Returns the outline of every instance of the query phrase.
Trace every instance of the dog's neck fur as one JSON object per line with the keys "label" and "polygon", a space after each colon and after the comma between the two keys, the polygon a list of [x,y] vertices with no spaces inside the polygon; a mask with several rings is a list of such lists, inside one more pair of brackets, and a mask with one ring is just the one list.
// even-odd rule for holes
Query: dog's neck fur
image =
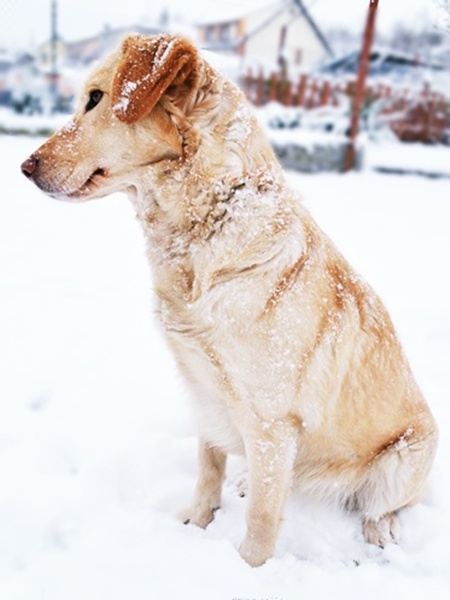
{"label": "dog's neck fur", "polygon": [[[268,250],[266,241],[264,255],[258,256],[260,246],[255,239],[267,226],[266,233],[277,222],[281,231],[292,218],[292,206],[279,204],[279,198],[287,196],[280,191],[286,185],[282,171],[274,157],[273,150],[251,112],[244,96],[233,84],[216,73],[212,77],[209,65],[204,64],[205,80],[209,82],[208,88],[200,86],[195,98],[182,114],[168,99],[165,106],[183,137],[186,155],[177,160],[164,160],[146,169],[145,173],[135,191],[130,194],[149,243],[149,256],[156,272],[163,270],[167,281],[167,269],[176,264],[180,276],[189,272],[190,279],[196,276],[195,256],[203,255],[205,246],[220,248],[221,258],[215,261],[224,269],[240,260],[242,269],[267,259]],[[244,238],[240,227],[239,235],[233,235],[233,215],[239,213],[240,222],[248,218],[248,232]],[[202,259],[202,273],[209,272]],[[259,148],[259,152],[247,151],[248,147]],[[216,237],[221,237],[220,244],[212,241]],[[229,119],[224,118],[224,111],[229,113]],[[201,121],[201,115],[205,115],[205,122]],[[215,178],[211,184],[211,172]]]}
{"label": "dog's neck fur", "polygon": [[[204,84],[200,83],[196,95],[188,98],[181,108],[169,96],[160,101],[183,139],[183,155],[178,159],[163,160],[147,169],[138,187],[138,198],[137,208],[140,218],[146,218],[158,208],[165,214],[159,214],[178,229],[190,229],[204,220],[215,204],[226,201],[233,197],[236,189],[244,185],[253,185],[258,188],[269,180],[282,184],[284,176],[274,156],[272,148],[257,124],[244,96],[235,85],[212,70],[206,63],[202,62],[200,72],[203,76]],[[246,151],[248,147],[259,148],[259,153]],[[211,173],[214,173],[215,184],[211,186]]]}

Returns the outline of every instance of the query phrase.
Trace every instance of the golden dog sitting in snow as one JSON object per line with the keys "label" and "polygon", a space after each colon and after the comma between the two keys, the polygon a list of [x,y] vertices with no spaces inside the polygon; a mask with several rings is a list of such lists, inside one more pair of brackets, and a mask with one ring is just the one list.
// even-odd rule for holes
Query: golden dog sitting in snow
{"label": "golden dog sitting in snow", "polygon": [[194,47],[182,38],[161,35],[153,37],[131,36],[90,76],[73,119],[22,164],[23,173],[54,198],[82,201],[124,191],[133,202],[147,242],[161,319],[171,348],[193,392],[199,429],[199,475],[189,521],[206,528],[220,504],[227,453],[245,453],[248,465],[247,531],[239,552],[250,565],[260,565],[273,555],[285,500],[292,484],[321,499],[335,498],[344,506],[361,514],[364,534],[369,543],[383,546],[397,536],[396,510],[419,501],[435,454],[437,435],[435,422],[415,382],[388,315],[378,297],[352,269],[288,187],[282,171],[243,94],[202,59]]}

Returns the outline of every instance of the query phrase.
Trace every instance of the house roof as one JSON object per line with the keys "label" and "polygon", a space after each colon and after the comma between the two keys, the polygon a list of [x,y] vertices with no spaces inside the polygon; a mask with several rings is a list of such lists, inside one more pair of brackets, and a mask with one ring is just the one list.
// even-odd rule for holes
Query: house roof
{"label": "house roof", "polygon": [[207,15],[202,19],[197,21],[197,25],[203,27],[231,23],[250,15],[265,11],[270,15],[254,29],[246,34],[244,39],[239,41],[235,45],[253,36],[270,23],[283,11],[290,8],[297,12],[297,16],[302,16],[308,23],[317,38],[329,56],[335,56],[328,41],[318,25],[309,12],[304,4],[303,0],[279,0],[275,2],[272,0],[247,0],[245,3],[241,2],[232,6],[228,5],[223,7],[219,13],[215,10],[214,17]]}
{"label": "house roof", "polygon": [[[378,47],[374,47],[371,52],[369,58],[369,75],[385,75],[393,73],[401,74],[415,69],[420,68],[432,71],[440,71],[444,70],[444,65],[439,62],[420,58],[416,56],[388,48]],[[321,71],[337,75],[357,72],[360,58],[360,50],[356,49],[327,63],[321,67]]]}
{"label": "house roof", "polygon": [[305,18],[308,22],[315,34],[318,39],[326,51],[331,57],[335,55],[326,37],[323,33],[314,19],[304,4],[303,0],[294,0],[294,4],[296,4],[301,13]]}
{"label": "house roof", "polygon": [[108,26],[97,33],[88,37],[74,40],[66,42],[66,45],[75,47],[81,45],[87,44],[91,42],[95,42],[101,39],[111,39],[113,40],[118,37],[123,36],[129,32],[133,32],[151,35],[161,32],[161,29],[155,26],[147,26],[134,24],[136,25],[124,26],[113,28]]}
{"label": "house roof", "polygon": [[196,26],[203,26],[224,24],[236,21],[267,8],[279,9],[281,5],[287,6],[286,0],[246,0],[245,2],[239,1],[233,1],[226,3],[219,7],[215,3],[210,13],[205,6],[205,14],[201,17],[195,19]]}
{"label": "house roof", "polygon": [[161,29],[157,27],[138,25],[133,26],[116,28],[106,28],[98,34],[87,38],[66,43],[67,53],[69,58],[81,60],[87,63],[97,59],[107,51],[114,48],[127,33],[139,33],[147,35],[153,35],[161,33]]}

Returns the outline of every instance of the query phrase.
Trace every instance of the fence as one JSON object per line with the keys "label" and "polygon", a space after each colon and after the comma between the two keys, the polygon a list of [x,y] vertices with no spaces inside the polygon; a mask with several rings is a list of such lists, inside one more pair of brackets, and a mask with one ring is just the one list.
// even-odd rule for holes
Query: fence
{"label": "fence", "polygon": [[[429,143],[442,142],[448,143],[450,139],[450,101],[441,93],[431,90],[429,84],[424,84],[422,89],[404,88],[382,83],[366,85],[363,111],[367,116],[372,127],[389,126],[401,141],[417,141]],[[356,80],[332,80],[302,73],[295,81],[276,72],[267,78],[260,72],[255,76],[250,70],[244,78],[243,84],[246,95],[253,104],[260,106],[272,101],[277,101],[285,106],[300,107],[308,110],[325,106],[339,106],[344,97],[351,101],[355,94]]]}

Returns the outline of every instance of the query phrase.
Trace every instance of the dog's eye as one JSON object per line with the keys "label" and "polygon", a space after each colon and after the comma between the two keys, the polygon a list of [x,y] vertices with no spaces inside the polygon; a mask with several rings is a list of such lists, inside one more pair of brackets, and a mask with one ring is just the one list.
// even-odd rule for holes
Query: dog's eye
{"label": "dog's eye", "polygon": [[89,95],[89,100],[85,108],[86,112],[90,111],[91,110],[96,106],[98,105],[101,100],[103,96],[103,92],[100,90],[96,89],[92,91],[91,91]]}

